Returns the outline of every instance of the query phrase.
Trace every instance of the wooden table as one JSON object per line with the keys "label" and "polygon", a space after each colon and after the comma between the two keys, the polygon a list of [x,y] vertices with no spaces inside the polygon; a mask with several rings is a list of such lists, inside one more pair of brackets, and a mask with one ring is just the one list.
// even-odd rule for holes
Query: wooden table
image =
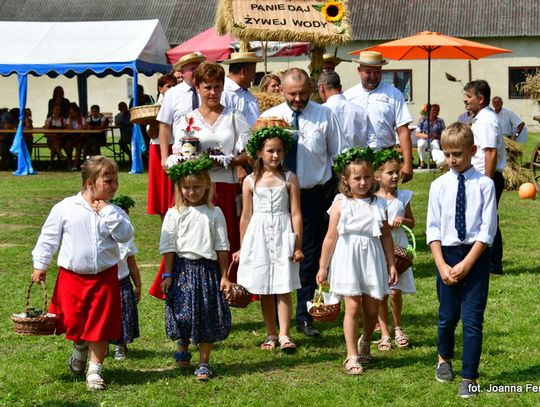
{"label": "wooden table", "polygon": [[[118,143],[115,139],[115,134],[114,129],[119,128],[116,126],[110,126],[103,129],[57,129],[41,128],[23,129],[23,135],[31,134],[38,136],[33,141],[34,159],[39,160],[42,158],[38,149],[48,147],[47,144],[43,140],[47,134],[53,134],[66,135],[66,136],[79,134],[83,135],[99,134],[110,131],[111,135],[111,142],[108,142],[103,146],[111,151],[115,160],[119,159],[123,160],[123,153],[119,148]],[[15,134],[17,129],[0,129],[0,137],[4,134]]]}

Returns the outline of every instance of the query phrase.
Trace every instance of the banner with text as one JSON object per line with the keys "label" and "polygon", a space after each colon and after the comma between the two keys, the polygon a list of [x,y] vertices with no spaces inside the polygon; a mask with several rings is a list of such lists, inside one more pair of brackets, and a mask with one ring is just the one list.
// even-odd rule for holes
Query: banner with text
{"label": "banner with text", "polygon": [[349,28],[347,24],[348,13],[346,0],[331,0],[327,1],[307,0],[219,0],[216,27],[221,33],[227,32],[245,40],[280,41],[309,41],[317,44],[338,43],[349,41]]}

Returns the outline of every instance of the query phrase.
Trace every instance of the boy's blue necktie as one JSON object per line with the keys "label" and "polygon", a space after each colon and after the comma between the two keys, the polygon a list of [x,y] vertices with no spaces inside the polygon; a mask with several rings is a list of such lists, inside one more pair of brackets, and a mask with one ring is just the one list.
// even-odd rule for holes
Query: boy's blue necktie
{"label": "boy's blue necktie", "polygon": [[[298,140],[299,136],[297,131],[294,131],[292,135],[292,143],[291,147],[289,151],[286,155],[284,160],[284,164],[286,168],[296,174],[297,167],[296,169],[297,158]],[[299,116],[301,113],[301,111],[293,111],[291,126],[294,130],[299,130]]]}
{"label": "boy's blue necktie", "polygon": [[456,215],[455,220],[455,227],[458,234],[458,238],[462,241],[464,241],[466,236],[466,228],[465,211],[466,207],[465,184],[465,179],[464,175],[460,173],[458,176],[458,186],[456,198],[456,206],[455,211]]}

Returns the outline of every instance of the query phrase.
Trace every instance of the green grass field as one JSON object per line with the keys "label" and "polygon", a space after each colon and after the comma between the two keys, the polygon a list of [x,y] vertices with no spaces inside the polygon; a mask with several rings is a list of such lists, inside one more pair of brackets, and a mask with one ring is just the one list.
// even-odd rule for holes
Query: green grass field
{"label": "green grass field", "polygon": [[[438,175],[430,173],[415,174],[414,180],[405,186],[415,192],[411,205],[418,224],[414,230],[418,244],[418,254],[414,270],[418,294],[405,297],[403,324],[413,345],[408,349],[380,353],[373,347],[374,360],[360,377],[349,377],[342,372],[345,349],[341,326],[342,314],[337,322],[318,325],[324,335],[318,339],[306,339],[292,330],[292,337],[299,347],[295,355],[286,355],[278,351],[261,351],[258,346],[264,338],[264,330],[258,302],[245,309],[233,309],[233,331],[229,338],[216,346],[211,359],[217,377],[206,383],[196,383],[192,368],[184,372],[176,368],[172,356],[175,345],[164,336],[163,303],[145,294],[159,264],[158,246],[160,222],[158,217],[145,215],[146,191],[146,175],[129,175],[124,170],[120,176],[120,192],[132,196],[138,204],[131,212],[140,253],[137,258],[141,271],[145,295],[140,304],[141,337],[132,344],[128,360],[119,362],[107,357],[104,375],[110,386],[106,392],[88,393],[84,381],[70,376],[66,363],[72,347],[63,337],[23,337],[13,332],[10,314],[23,311],[25,290],[32,270],[31,252],[45,218],[53,205],[63,197],[76,193],[80,187],[80,173],[44,172],[34,176],[16,177],[9,172],[0,172],[0,406],[178,406],[211,405],[229,406],[380,405],[410,406],[427,405],[463,405],[456,395],[459,381],[446,386],[435,381],[437,302],[435,291],[435,271],[425,240],[425,219],[429,184]],[[540,392],[526,392],[525,384],[540,385],[540,338],[536,331],[540,317],[539,295],[540,259],[540,201],[520,200],[517,191],[503,193],[500,214],[505,250],[504,266],[506,275],[492,279],[484,327],[484,345],[480,369],[482,385],[523,385],[523,393],[484,393],[467,403],[483,406],[540,405]],[[528,161],[533,147],[540,141],[540,134],[530,135],[524,162]],[[455,368],[461,368],[461,331],[459,327],[456,334],[457,350]],[[48,284],[50,294],[57,271],[51,267]],[[43,300],[36,289],[32,297],[37,306]]]}

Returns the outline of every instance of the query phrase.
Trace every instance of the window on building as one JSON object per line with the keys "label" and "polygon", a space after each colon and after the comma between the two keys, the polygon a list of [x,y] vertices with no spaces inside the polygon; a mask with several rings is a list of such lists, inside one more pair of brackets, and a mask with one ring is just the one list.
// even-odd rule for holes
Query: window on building
{"label": "window on building", "polygon": [[413,101],[412,88],[412,70],[408,69],[402,70],[382,70],[382,81],[391,85],[397,88],[402,92],[404,96],[406,101]]}
{"label": "window on building", "polygon": [[540,66],[534,66],[530,67],[509,67],[509,99],[525,99],[529,97],[518,89],[517,85],[525,81],[525,78],[529,75],[533,75],[538,72],[540,72]]}

